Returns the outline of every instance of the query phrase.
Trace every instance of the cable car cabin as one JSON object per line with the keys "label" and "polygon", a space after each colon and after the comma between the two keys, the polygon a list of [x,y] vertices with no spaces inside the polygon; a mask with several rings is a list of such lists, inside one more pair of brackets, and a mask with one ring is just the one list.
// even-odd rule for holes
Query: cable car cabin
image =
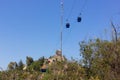
{"label": "cable car cabin", "polygon": [[78,17],[77,20],[77,22],[81,22],[82,18],[80,17]]}
{"label": "cable car cabin", "polygon": [[70,28],[70,24],[68,23],[66,23],[66,28]]}
{"label": "cable car cabin", "polygon": [[42,72],[46,72],[47,70],[46,64],[45,66],[44,64],[40,70]]}
{"label": "cable car cabin", "polygon": [[41,72],[46,72],[48,70],[46,69],[41,69]]}

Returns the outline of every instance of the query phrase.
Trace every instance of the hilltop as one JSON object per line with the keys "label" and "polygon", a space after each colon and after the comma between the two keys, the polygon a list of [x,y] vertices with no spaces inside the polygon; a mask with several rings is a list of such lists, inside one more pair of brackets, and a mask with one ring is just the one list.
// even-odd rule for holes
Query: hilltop
{"label": "hilltop", "polygon": [[98,39],[91,39],[88,41],[87,42],[83,41],[79,44],[80,46],[80,54],[82,57],[83,58],[78,60],[80,61],[74,59],[70,60],[67,60],[61,53],[61,51],[57,50],[55,53],[55,55],[51,56],[48,58],[41,57],[37,60],[35,60],[31,57],[27,56],[26,59],[26,64],[23,64],[22,60],[21,59],[19,63],[14,62],[10,62],[8,65],[8,69],[4,71],[0,71],[0,80],[119,80],[120,78],[120,40],[114,41],[101,40],[97,38]]}

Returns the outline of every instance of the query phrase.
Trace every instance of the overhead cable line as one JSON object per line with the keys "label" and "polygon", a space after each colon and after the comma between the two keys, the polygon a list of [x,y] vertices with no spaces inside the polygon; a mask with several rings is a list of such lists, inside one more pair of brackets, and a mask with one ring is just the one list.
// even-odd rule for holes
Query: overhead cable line
{"label": "overhead cable line", "polygon": [[[68,20],[69,20],[69,18],[71,15],[75,5],[76,5],[76,0],[73,0],[73,2],[72,6],[70,10],[70,14],[69,12],[67,19],[66,20],[66,28],[70,28],[70,24]],[[84,9],[86,5],[88,0],[85,0],[82,6],[79,11],[80,11],[80,12],[77,18],[77,22],[81,22],[82,18],[81,16]]]}

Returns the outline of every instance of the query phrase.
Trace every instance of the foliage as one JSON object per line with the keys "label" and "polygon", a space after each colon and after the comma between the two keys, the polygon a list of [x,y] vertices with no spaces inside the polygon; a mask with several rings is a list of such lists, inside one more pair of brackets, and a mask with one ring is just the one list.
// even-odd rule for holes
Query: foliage
{"label": "foliage", "polygon": [[[95,39],[91,39],[87,41],[84,41],[80,42],[80,54],[82,57],[80,60],[80,62],[72,58],[72,60],[70,61],[66,59],[65,61],[54,61],[50,66],[48,63],[44,63],[46,62],[46,59],[43,57],[38,58],[40,59],[34,61],[32,57],[28,57],[27,55],[26,60],[27,70],[23,70],[24,65],[21,59],[18,64],[15,62],[10,62],[8,65],[8,70],[4,71],[0,71],[0,80],[120,80],[120,40],[118,37],[111,41],[104,40],[98,39],[100,38]],[[41,73],[43,72],[40,72],[41,67],[43,67],[43,65],[47,66],[47,72]],[[51,59],[52,57],[48,58]],[[116,33],[115,35],[117,36]]]}
{"label": "foliage", "polygon": [[10,62],[8,65],[8,70],[12,70],[16,68],[18,67],[16,66],[18,66],[16,62]]}
{"label": "foliage", "polygon": [[44,74],[43,80],[82,80],[82,77],[83,79],[85,75],[84,74],[84,70],[80,65],[79,63],[71,61],[67,62],[68,61],[64,62],[59,62],[55,63],[48,68],[49,70],[49,72]]}
{"label": "foliage", "polygon": [[[17,69],[12,70],[8,71],[1,72],[0,76],[3,76],[1,77],[0,77],[1,79],[2,80],[15,80],[13,79],[18,80],[82,80],[83,77],[85,77],[84,72],[85,74],[84,69],[85,68],[81,68],[83,67],[77,62],[71,61],[67,61],[63,62],[56,62],[48,68],[46,73],[42,73],[36,69],[35,68],[32,72],[30,68],[30,71],[25,71]],[[37,63],[38,61],[39,63],[42,59],[40,61],[38,60],[34,61],[29,67],[33,67],[34,69],[35,65],[37,68],[37,64],[39,66]],[[34,63],[34,67],[32,66]]]}
{"label": "foliage", "polygon": [[40,71],[40,69],[44,62],[44,57],[42,57],[37,60],[32,62],[31,65],[28,66],[27,70],[32,71],[36,70],[34,71]]}
{"label": "foliage", "polygon": [[105,41],[98,39],[94,39],[96,40],[90,40],[87,42],[81,42],[80,45],[81,49],[80,47],[81,54],[83,58],[83,62],[85,69],[87,77],[90,78],[90,76],[94,76],[93,77],[97,76],[102,80],[117,80],[119,77],[120,79],[119,75],[120,77],[120,69],[117,67],[120,67],[120,41],[117,41],[117,43],[115,43],[111,41]]}
{"label": "foliage", "polygon": [[24,65],[21,59],[18,64],[18,68],[19,70],[23,70]]}
{"label": "foliage", "polygon": [[28,57],[28,55],[26,58],[26,62],[27,66],[30,66],[32,63],[33,62],[33,58],[32,57]]}

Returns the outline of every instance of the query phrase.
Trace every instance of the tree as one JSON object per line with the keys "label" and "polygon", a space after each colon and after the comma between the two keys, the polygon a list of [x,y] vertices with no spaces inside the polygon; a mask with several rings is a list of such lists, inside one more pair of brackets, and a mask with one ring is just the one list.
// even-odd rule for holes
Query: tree
{"label": "tree", "polygon": [[45,58],[44,60],[44,56],[42,57],[41,57],[37,60],[33,62],[28,66],[28,70],[30,71],[34,71],[32,70],[36,71],[40,71],[40,69],[43,65]]}
{"label": "tree", "polygon": [[120,78],[119,75],[120,77],[120,69],[117,67],[120,67],[120,41],[118,41],[115,43],[111,41],[102,40],[98,39],[94,39],[96,40],[90,40],[87,42],[81,42],[80,45],[80,49],[82,57],[83,64],[86,70],[86,74],[88,77],[89,79],[92,75],[94,77],[98,76],[101,80],[118,80],[116,79]]}
{"label": "tree", "polygon": [[29,66],[33,63],[31,62],[34,62],[32,57],[28,57],[27,55],[26,59],[26,63],[28,67]]}
{"label": "tree", "polygon": [[12,70],[16,69],[18,65],[17,64],[16,62],[10,62],[8,65],[8,70]]}
{"label": "tree", "polygon": [[29,71],[35,70],[33,71],[40,71],[40,62],[39,61],[35,61],[28,67]]}
{"label": "tree", "polygon": [[18,64],[18,68],[19,70],[23,70],[24,65],[21,59]]}
{"label": "tree", "polygon": [[42,58],[41,56],[38,60],[38,61],[40,64],[40,66],[42,66],[45,60],[44,55]]}

